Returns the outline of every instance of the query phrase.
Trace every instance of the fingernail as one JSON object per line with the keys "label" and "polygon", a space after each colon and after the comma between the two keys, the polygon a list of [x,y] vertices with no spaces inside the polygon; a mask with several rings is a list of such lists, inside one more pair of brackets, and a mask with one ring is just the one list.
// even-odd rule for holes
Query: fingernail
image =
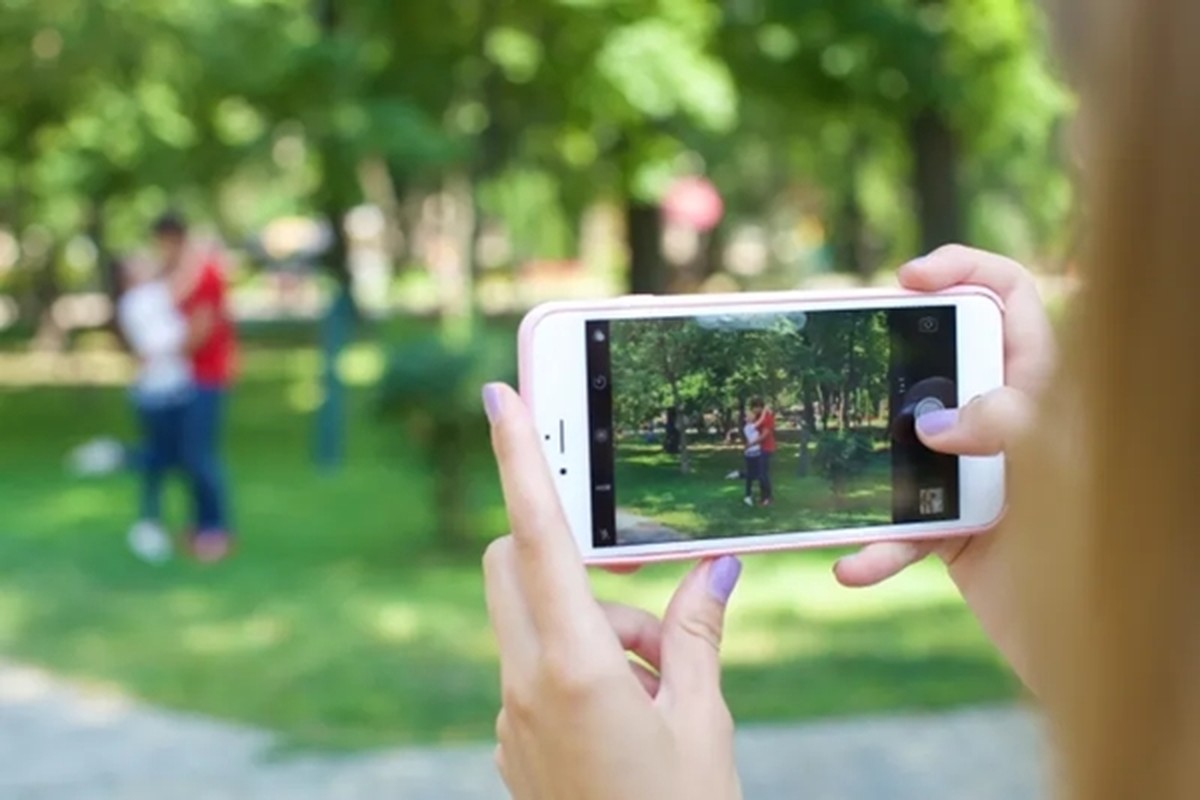
{"label": "fingernail", "polygon": [[936,436],[947,431],[956,425],[959,417],[959,409],[942,409],[922,414],[916,421],[916,427],[920,434],[927,436]]}
{"label": "fingernail", "polygon": [[500,387],[496,384],[485,384],[482,389],[482,400],[485,412],[490,423],[494,424],[499,417],[501,406],[501,398]]}
{"label": "fingernail", "polygon": [[928,261],[928,255],[922,255],[910,260],[901,267],[902,269],[907,268],[920,268]]}
{"label": "fingernail", "polygon": [[742,569],[742,563],[736,557],[728,556],[723,556],[712,562],[709,569],[708,582],[709,591],[712,597],[722,604],[727,603],[739,579]]}

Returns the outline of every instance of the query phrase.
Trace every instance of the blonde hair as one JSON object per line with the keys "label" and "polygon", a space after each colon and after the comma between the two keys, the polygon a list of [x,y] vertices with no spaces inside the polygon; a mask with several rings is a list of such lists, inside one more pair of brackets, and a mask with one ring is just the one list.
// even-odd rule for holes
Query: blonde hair
{"label": "blonde hair", "polygon": [[1200,3],[1195,0],[1093,0],[1077,9],[1090,17],[1085,48],[1083,120],[1089,142],[1090,224],[1083,289],[1069,333],[1063,376],[1046,409],[1041,431],[1014,457],[1014,535],[1024,540],[1021,591],[1028,607],[1035,687],[1050,716],[1064,796],[1073,800],[1200,799],[1200,247]]}

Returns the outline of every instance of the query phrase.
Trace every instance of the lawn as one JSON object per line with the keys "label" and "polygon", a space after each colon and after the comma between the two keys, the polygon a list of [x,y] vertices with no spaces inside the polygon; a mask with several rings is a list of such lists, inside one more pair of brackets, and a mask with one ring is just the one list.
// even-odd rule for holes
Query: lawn
{"label": "lawn", "polygon": [[[727,478],[732,471],[741,469],[744,462],[742,447],[713,444],[694,445],[689,448],[690,470],[686,475],[680,469],[678,456],[666,454],[659,445],[623,442],[618,447],[616,461],[616,483],[619,507],[699,539],[747,534],[857,527],[891,522],[890,457],[886,449],[874,453],[865,472],[849,483],[845,497],[837,499],[827,481],[810,469],[804,478],[797,475],[795,445],[781,448],[772,461],[773,504],[769,507],[748,507],[743,504],[745,480]],[[757,500],[759,490],[757,484],[753,489]]]}
{"label": "lawn", "polygon": [[[231,449],[240,552],[226,565],[205,569],[181,560],[156,569],[134,561],[122,544],[134,502],[134,483],[126,476],[79,482],[63,473],[62,456],[73,444],[97,434],[131,432],[124,397],[116,388],[0,389],[0,654],[166,706],[275,729],[297,746],[344,747],[489,738],[498,701],[495,654],[486,620],[476,552],[444,554],[434,540],[427,471],[401,431],[382,425],[372,414],[373,395],[364,387],[351,397],[347,464],[338,473],[322,475],[311,466],[312,404],[316,357],[302,346],[277,343],[250,351],[246,375],[232,407]],[[952,706],[1012,697],[1014,685],[935,564],[924,565],[884,588],[859,593],[838,589],[829,575],[831,553],[752,558],[730,611],[726,682],[732,707],[741,720],[789,720],[822,715]],[[503,510],[483,442],[477,451],[464,453],[475,478],[462,497],[478,517],[479,544],[503,529]],[[596,576],[597,592],[661,610],[681,567],[662,567],[630,577]],[[364,345],[357,356],[368,366],[379,355]],[[172,504],[179,520],[180,496]]]}

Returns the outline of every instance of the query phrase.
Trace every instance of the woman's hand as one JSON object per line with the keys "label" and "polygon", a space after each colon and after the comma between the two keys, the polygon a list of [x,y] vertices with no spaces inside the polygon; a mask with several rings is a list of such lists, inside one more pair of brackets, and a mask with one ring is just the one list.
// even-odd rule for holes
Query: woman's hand
{"label": "woman's hand", "polygon": [[[961,408],[923,415],[916,424],[919,437],[932,450],[959,455],[993,455],[1001,452],[1027,429],[1033,416],[1033,402],[1048,382],[1055,365],[1055,338],[1033,279],[1023,267],[1008,258],[960,246],[946,246],[901,268],[900,281],[907,289],[936,291],[960,285],[977,285],[994,291],[1005,303],[1005,339],[1006,385]],[[847,586],[866,586],[879,583],[934,552],[949,566],[950,574],[985,630],[1025,680],[1025,653],[1014,632],[1016,613],[1010,581],[1011,552],[1007,537],[991,534],[929,542],[890,542],[870,545],[838,562],[834,574]]]}
{"label": "woman's hand", "polygon": [[[483,394],[513,533],[489,545],[484,561],[488,608],[500,651],[503,708],[498,716],[496,763],[515,800],[661,800],[665,798],[728,800],[741,797],[733,756],[733,724],[720,690],[719,650],[726,602],[740,574],[740,563],[731,557],[702,563],[683,580],[661,622],[649,613],[622,606],[604,606],[593,597],[585,570],[563,514],[530,415],[519,397],[506,386],[488,385]],[[650,668],[630,660],[627,651],[637,654]]]}

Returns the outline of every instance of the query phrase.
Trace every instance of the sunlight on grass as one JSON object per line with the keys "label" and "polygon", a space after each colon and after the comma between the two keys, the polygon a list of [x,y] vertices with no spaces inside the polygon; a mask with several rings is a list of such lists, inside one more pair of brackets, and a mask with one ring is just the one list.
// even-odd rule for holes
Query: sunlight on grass
{"label": "sunlight on grass", "polygon": [[396,643],[410,642],[417,639],[424,625],[422,611],[413,604],[386,603],[381,605],[375,610],[374,629],[379,638],[385,641]]}
{"label": "sunlight on grass", "polygon": [[0,642],[7,642],[13,639],[26,623],[29,615],[28,607],[30,599],[11,590],[0,590]]}
{"label": "sunlight on grass", "polygon": [[287,395],[289,406],[293,411],[306,414],[314,411],[321,406],[324,398],[324,393],[320,384],[314,380],[303,380],[292,383],[288,388]]}
{"label": "sunlight on grass", "polygon": [[[836,584],[831,572],[833,558],[820,554],[760,556],[746,559],[744,574],[730,606],[724,656],[732,664],[761,665],[785,657],[803,656],[814,657],[834,652],[829,633],[830,625],[895,621],[894,634],[903,633],[903,613],[962,606],[958,594],[940,566],[932,563],[919,565],[894,580],[874,589],[848,590]],[[686,567],[672,566],[647,570],[633,579],[596,573],[592,581],[601,596],[662,611]],[[960,615],[965,627],[933,633],[929,644],[936,647],[942,634],[954,634],[953,639],[974,647],[979,632],[965,614]]]}
{"label": "sunlight on grass", "polygon": [[60,529],[85,523],[112,505],[114,494],[132,506],[136,493],[134,487],[127,482],[118,484],[107,482],[88,485],[74,485],[56,492],[49,498],[46,507],[36,509],[41,522],[40,529],[51,536]]}
{"label": "sunlight on grass", "polygon": [[195,624],[184,629],[182,633],[183,646],[191,652],[204,655],[221,654],[269,649],[283,642],[291,633],[289,624],[271,616],[260,615],[233,622]]}
{"label": "sunlight on grass", "polygon": [[[136,486],[127,476],[79,483],[65,475],[61,457],[74,445],[95,435],[129,436],[134,429],[126,395],[119,389],[0,391],[0,509],[0,649],[6,659],[41,665],[73,680],[114,688],[140,701],[279,731],[289,742],[344,747],[483,739],[490,737],[498,698],[496,648],[487,619],[479,560],[482,544],[507,526],[485,441],[465,456],[472,482],[461,498],[474,512],[479,546],[447,554],[433,534],[428,472],[402,430],[385,427],[372,414],[373,393],[351,387],[347,394],[347,462],[337,474],[320,474],[311,463],[312,417],[289,406],[289,388],[315,384],[319,362],[314,348],[247,348],[244,380],[230,409],[229,441],[240,547],[236,558],[213,570],[180,559],[156,569],[139,563],[125,549],[124,534],[135,512]],[[922,565],[876,591],[849,591],[836,586],[829,571],[834,554],[804,553],[747,559],[745,576],[731,603],[725,656],[728,699],[741,721],[753,721],[944,706],[1011,696],[1010,682],[937,564]],[[806,493],[828,497],[827,487],[814,479],[792,495],[793,506],[750,510],[740,504],[738,481],[718,482],[730,450],[696,451],[700,490],[673,469],[644,488],[691,527],[705,521],[722,534],[739,529],[745,521],[801,520]],[[628,576],[592,575],[599,596],[661,611],[688,565],[666,565]],[[186,497],[177,485],[172,487],[169,521],[181,519]],[[651,445],[643,457],[662,465],[663,453]]]}
{"label": "sunlight on grass", "polygon": [[358,343],[347,348],[338,361],[338,375],[348,386],[361,387],[374,387],[382,377],[385,367],[385,359],[382,349],[375,343]]}

